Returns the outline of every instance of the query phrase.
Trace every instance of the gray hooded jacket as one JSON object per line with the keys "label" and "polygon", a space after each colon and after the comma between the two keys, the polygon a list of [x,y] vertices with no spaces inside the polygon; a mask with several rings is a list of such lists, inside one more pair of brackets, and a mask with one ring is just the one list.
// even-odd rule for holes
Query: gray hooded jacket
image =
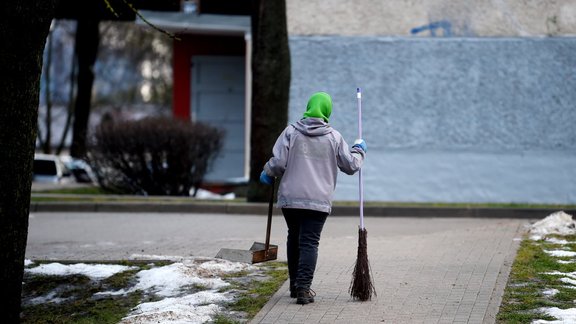
{"label": "gray hooded jacket", "polygon": [[266,174],[272,177],[282,177],[279,187],[278,198],[278,208],[310,209],[330,213],[337,177],[338,169],[347,174],[352,175],[359,170],[364,160],[365,152],[358,148],[350,148],[338,131],[334,129],[321,118],[304,118],[294,124],[289,125],[278,138],[273,148],[273,156],[264,167]]}

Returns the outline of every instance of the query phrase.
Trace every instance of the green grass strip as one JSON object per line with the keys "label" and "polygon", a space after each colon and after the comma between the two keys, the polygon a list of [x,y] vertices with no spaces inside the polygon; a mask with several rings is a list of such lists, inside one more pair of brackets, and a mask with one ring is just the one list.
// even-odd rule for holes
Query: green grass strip
{"label": "green grass strip", "polygon": [[[573,308],[576,297],[576,290],[559,280],[563,276],[546,274],[554,271],[567,273],[576,271],[576,263],[564,264],[557,262],[562,259],[566,260],[570,259],[553,257],[543,251],[548,250],[556,250],[576,247],[572,245],[561,245],[548,243],[544,241],[534,241],[524,238],[520,246],[513,264],[497,318],[497,323],[529,323],[535,320],[556,320],[538,310],[543,307],[557,307],[561,309]],[[556,289],[560,292],[552,296],[546,296],[543,292],[550,289]],[[576,241],[576,236],[561,237],[568,241]]]}

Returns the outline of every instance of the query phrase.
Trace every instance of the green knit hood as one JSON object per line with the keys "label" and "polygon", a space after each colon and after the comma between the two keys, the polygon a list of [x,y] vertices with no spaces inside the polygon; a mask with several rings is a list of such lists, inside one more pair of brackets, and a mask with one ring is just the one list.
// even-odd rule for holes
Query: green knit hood
{"label": "green knit hood", "polygon": [[332,100],[329,94],[322,92],[317,92],[312,95],[309,100],[307,105],[307,109],[303,116],[305,118],[321,118],[327,123],[329,122],[329,118],[331,114],[332,110]]}

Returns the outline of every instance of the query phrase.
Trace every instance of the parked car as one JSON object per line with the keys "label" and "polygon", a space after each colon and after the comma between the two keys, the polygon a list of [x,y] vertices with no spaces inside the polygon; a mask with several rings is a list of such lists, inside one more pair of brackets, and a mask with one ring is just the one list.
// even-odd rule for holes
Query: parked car
{"label": "parked car", "polygon": [[71,175],[70,171],[66,167],[59,158],[58,156],[54,155],[46,154],[42,154],[36,153],[34,157],[33,170],[33,181],[38,182],[42,182],[57,183],[61,182]]}
{"label": "parked car", "polygon": [[60,158],[66,167],[70,172],[74,178],[76,182],[81,183],[96,183],[96,177],[93,171],[90,166],[86,161],[79,159],[74,158],[70,156],[61,156]]}

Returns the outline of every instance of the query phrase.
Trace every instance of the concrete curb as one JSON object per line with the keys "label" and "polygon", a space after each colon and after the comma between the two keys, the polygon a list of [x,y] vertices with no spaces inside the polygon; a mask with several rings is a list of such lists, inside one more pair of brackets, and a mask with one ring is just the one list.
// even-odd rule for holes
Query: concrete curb
{"label": "concrete curb", "polygon": [[[245,214],[266,215],[268,211],[268,205],[264,203],[177,203],[155,202],[31,202],[30,207],[30,212],[132,212],[189,213],[230,214]],[[448,207],[373,207],[369,206],[364,208],[364,215],[371,217],[449,217],[472,218],[505,218],[528,219],[539,219],[559,210],[547,208],[470,208]],[[358,206],[333,206],[331,216],[349,216],[358,215]],[[576,209],[563,210],[569,214],[576,215]],[[274,208],[274,215],[281,215],[279,208]]]}

